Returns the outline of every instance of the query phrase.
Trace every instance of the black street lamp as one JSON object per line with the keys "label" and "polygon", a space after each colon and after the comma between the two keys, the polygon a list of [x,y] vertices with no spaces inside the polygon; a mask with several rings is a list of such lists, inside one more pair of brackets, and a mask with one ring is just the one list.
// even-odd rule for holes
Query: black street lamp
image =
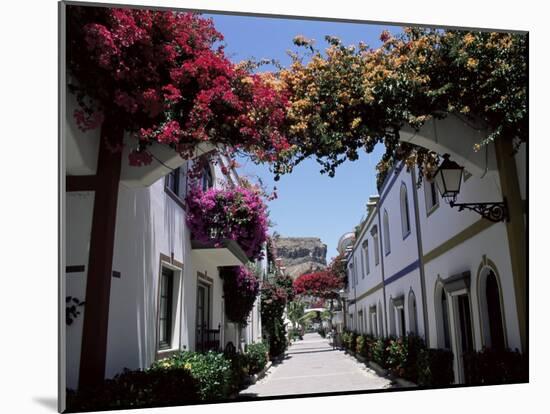
{"label": "black street lamp", "polygon": [[501,202],[469,203],[456,203],[456,198],[460,190],[464,168],[453,161],[449,160],[449,154],[444,154],[443,160],[435,174],[434,179],[437,187],[442,198],[452,207],[458,207],[459,211],[466,209],[474,211],[490,221],[496,222],[509,220],[507,204],[505,199]]}

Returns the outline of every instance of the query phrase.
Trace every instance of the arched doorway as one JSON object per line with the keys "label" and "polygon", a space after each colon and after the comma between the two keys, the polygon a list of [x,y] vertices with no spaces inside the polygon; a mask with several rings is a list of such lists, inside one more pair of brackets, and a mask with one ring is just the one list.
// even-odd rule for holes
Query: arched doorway
{"label": "arched doorway", "polygon": [[408,307],[409,327],[409,332],[416,335],[418,334],[417,317],[417,308],[415,296],[414,291],[411,290],[409,293]]}
{"label": "arched doorway", "polygon": [[501,290],[498,277],[494,269],[487,267],[480,272],[479,289],[479,301],[483,334],[483,341],[485,346],[497,349],[502,349],[506,348],[506,341],[505,328],[501,295]]}

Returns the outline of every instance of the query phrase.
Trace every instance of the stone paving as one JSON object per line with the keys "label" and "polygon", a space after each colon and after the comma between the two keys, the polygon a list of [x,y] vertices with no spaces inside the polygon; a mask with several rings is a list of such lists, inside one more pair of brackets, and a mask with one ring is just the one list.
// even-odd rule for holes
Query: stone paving
{"label": "stone paving", "polygon": [[391,381],[378,375],[341,350],[333,349],[328,340],[315,333],[304,334],[304,339],[294,342],[289,348],[283,361],[271,367],[264,378],[240,392],[239,397],[257,397],[302,394],[380,389],[392,387]]}

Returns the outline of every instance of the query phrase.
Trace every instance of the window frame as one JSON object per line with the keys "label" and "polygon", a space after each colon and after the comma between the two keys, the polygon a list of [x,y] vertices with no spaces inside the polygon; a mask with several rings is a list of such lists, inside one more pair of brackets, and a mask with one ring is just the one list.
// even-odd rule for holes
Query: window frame
{"label": "window frame", "polygon": [[[158,336],[157,346],[160,351],[172,349],[174,329],[173,330],[174,316],[174,283],[175,273],[173,269],[162,265],[161,270],[161,277],[159,289]],[[161,320],[165,321],[166,332],[164,341],[161,338]],[[168,278],[167,287],[168,292],[163,296],[164,277]],[[166,309],[166,317],[163,318],[162,308],[163,309],[162,303],[163,297],[166,301],[165,311]],[[169,274],[165,274],[165,272],[169,272]]]}
{"label": "window frame", "polygon": [[389,215],[386,209],[384,210],[383,219],[383,223],[384,243],[383,241],[384,247],[384,252],[385,256],[388,256],[391,252],[391,241],[390,237],[389,220]]}
{"label": "window frame", "polygon": [[375,267],[379,265],[380,261],[380,252],[379,237],[378,226],[374,225],[372,229],[371,230],[371,235],[373,239],[374,249],[375,263]]}
{"label": "window frame", "polygon": [[402,235],[403,239],[407,239],[407,236],[411,234],[411,226],[409,206],[408,199],[408,193],[406,183],[402,182],[400,190],[400,205],[401,213]]}
{"label": "window frame", "polygon": [[[180,207],[185,210],[185,205],[184,201],[187,190],[187,169],[183,170],[183,165],[173,170],[165,176],[164,189],[166,194]],[[174,188],[170,185],[171,179],[170,177],[174,177]],[[181,179],[182,171],[185,176],[184,180]]]}
{"label": "window frame", "polygon": [[370,266],[369,249],[368,238],[364,240],[364,241],[362,244],[362,252],[364,256],[365,260],[365,264],[366,272],[367,275],[370,274]]}
{"label": "window frame", "polygon": [[[423,181],[426,212],[426,217],[428,217],[439,207],[440,203],[439,195],[434,181],[429,181],[424,178]],[[435,197],[435,203],[433,202]]]}
{"label": "window frame", "polygon": [[212,171],[210,163],[207,163],[202,170],[201,175],[201,187],[203,192],[204,192],[214,187],[214,175]]}

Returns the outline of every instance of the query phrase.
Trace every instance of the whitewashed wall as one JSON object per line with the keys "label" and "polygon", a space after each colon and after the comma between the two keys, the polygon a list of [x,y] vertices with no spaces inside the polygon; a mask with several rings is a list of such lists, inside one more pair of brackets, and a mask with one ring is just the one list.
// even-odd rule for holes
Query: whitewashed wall
{"label": "whitewashed wall", "polygon": [[[75,297],[81,301],[85,301],[86,283],[86,274],[88,266],[89,246],[88,242],[90,238],[94,197],[94,192],[72,192],[66,194],[66,262],[67,266],[85,265],[85,272],[65,274],[67,296]],[[68,388],[75,388],[78,383],[81,343],[85,306],[79,308],[81,314],[75,319],[71,325],[66,326],[66,371]]]}
{"label": "whitewashed wall", "polygon": [[[439,200],[439,207],[428,216],[424,194],[424,183],[418,190],[420,225],[424,254],[426,254],[463,230],[474,223],[480,220],[481,216],[477,213],[467,210],[459,212],[457,207],[452,208],[438,196]],[[502,201],[498,173],[493,171],[488,171],[485,177],[481,179],[473,176],[463,181],[457,203],[486,202]]]}
{"label": "whitewashed wall", "polygon": [[[382,246],[385,246],[384,236],[385,237],[383,216],[385,209],[388,213],[389,219],[389,228],[391,249],[389,254],[385,253],[384,247],[382,247],[381,252],[384,262],[384,274],[385,279],[389,279],[395,274],[418,259],[418,248],[416,234],[416,224],[414,218],[414,206],[413,193],[414,189],[410,173],[406,172],[406,168],[402,168],[396,177],[395,172],[390,172],[387,181],[386,186],[383,188],[378,208],[380,216]],[[410,232],[404,239],[402,230],[401,217],[400,192],[401,185],[405,185],[407,189],[407,198],[409,209]]]}

